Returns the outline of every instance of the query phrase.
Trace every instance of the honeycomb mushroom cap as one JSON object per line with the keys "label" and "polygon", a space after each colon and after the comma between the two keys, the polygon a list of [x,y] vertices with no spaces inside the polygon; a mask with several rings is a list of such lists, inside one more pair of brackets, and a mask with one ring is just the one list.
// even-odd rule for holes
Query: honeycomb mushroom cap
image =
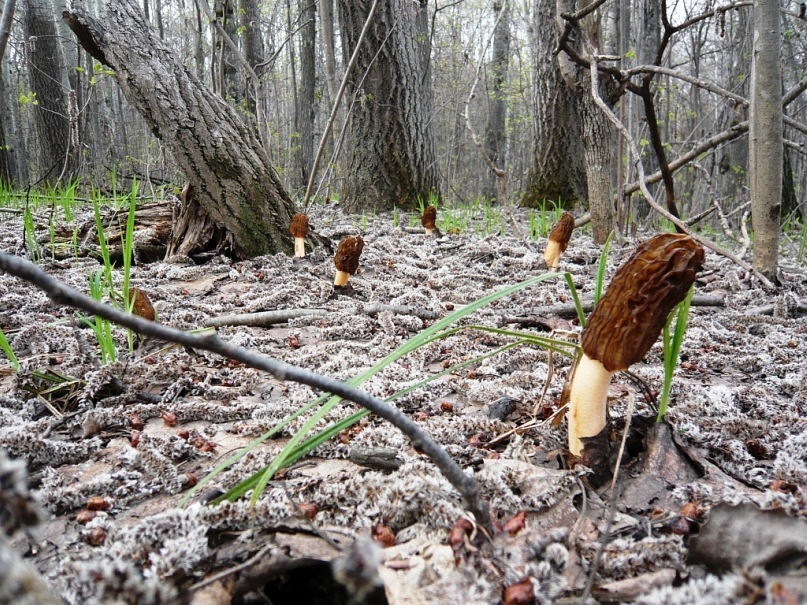
{"label": "honeycomb mushroom cap", "polygon": [[437,212],[436,208],[433,206],[429,206],[424,209],[421,222],[423,227],[429,229],[433,229],[435,228]]}
{"label": "honeycomb mushroom cap", "polygon": [[606,369],[611,372],[624,370],[642,359],[657,339],[672,309],[685,298],[704,262],[704,249],[689,236],[678,234],[660,234],[640,244],[629,259],[618,269],[606,292],[592,313],[582,336],[582,347],[586,356],[601,362]]}
{"label": "honeycomb mushroom cap", "polygon": [[307,236],[309,232],[309,220],[307,215],[300,213],[296,213],[292,219],[290,226],[290,232],[293,237],[299,237],[303,238]]}
{"label": "honeycomb mushroom cap", "polygon": [[553,228],[549,235],[549,240],[557,243],[560,252],[564,252],[566,249],[570,240],[574,227],[574,218],[572,214],[568,212],[563,212],[560,218]]}
{"label": "honeycomb mushroom cap", "polygon": [[129,299],[134,302],[132,309],[135,315],[137,315],[145,319],[153,321],[156,319],[156,312],[149,298],[145,292],[136,287],[131,287],[129,290]]}
{"label": "honeycomb mushroom cap", "polygon": [[358,269],[360,255],[363,249],[364,243],[360,236],[355,237],[347,236],[340,243],[335,254],[334,261],[337,270],[354,275]]}

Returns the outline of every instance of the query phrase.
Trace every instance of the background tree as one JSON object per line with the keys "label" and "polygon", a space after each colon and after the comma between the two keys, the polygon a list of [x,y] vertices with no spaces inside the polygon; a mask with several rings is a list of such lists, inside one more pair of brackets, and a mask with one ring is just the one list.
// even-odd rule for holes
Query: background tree
{"label": "background tree", "polygon": [[754,241],[754,267],[769,279],[775,282],[778,263],[780,218],[782,197],[783,141],[783,126],[781,68],[781,44],[779,6],[777,0],[754,0],[753,16],[754,41],[751,77],[751,91],[749,141],[749,168],[752,217],[755,236]]}
{"label": "background tree", "polygon": [[40,156],[40,164],[44,169],[43,178],[54,183],[62,177],[71,178],[74,172],[78,150],[71,145],[70,111],[74,111],[77,119],[77,108],[68,108],[67,75],[63,51],[60,44],[54,17],[56,12],[50,0],[27,0],[24,20],[27,42],[28,65],[32,96],[30,100],[34,115]]}
{"label": "background tree", "polygon": [[555,0],[536,0],[534,8],[533,44],[534,48],[533,72],[534,98],[534,152],[524,196],[521,203],[526,206],[536,207],[546,200],[553,200],[568,206],[584,201],[587,197],[581,125],[577,94],[569,88],[561,73],[556,54],[558,39],[555,23],[556,9]]}
{"label": "background tree", "polygon": [[[510,50],[510,18],[511,12],[509,0],[493,0],[492,6],[495,23],[492,54],[489,69],[489,82],[488,90],[489,114],[485,136],[485,151],[493,164],[503,169],[505,164],[506,150],[506,137],[505,123],[507,104],[507,92],[505,87],[507,80]],[[489,171],[489,177],[482,195],[488,198],[493,199],[498,198],[496,175]],[[504,202],[509,200],[500,200]]]}
{"label": "background tree", "polygon": [[[348,152],[349,166],[344,194],[345,206],[354,211],[368,208],[391,209],[395,206],[413,207],[417,198],[427,199],[430,193],[438,191],[438,177],[433,136],[430,124],[432,116],[432,101],[428,46],[429,39],[426,1],[391,0],[380,3],[360,52],[356,68],[351,75],[348,88],[349,96],[355,99],[348,116],[348,126],[352,143]],[[338,6],[345,61],[350,57],[366,20],[371,3],[367,0],[340,0]]]}

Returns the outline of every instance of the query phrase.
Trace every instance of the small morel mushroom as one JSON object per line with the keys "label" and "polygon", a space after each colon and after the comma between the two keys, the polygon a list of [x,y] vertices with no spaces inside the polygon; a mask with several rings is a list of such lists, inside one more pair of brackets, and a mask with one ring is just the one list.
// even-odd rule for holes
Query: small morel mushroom
{"label": "small morel mushroom", "polygon": [[359,260],[364,244],[363,239],[359,236],[355,237],[347,236],[340,243],[334,258],[334,262],[337,270],[334,285],[340,287],[346,284],[350,275],[354,275],[358,271]]}
{"label": "small morel mushroom", "polygon": [[569,427],[569,448],[572,454],[582,458],[584,463],[596,471],[606,465],[607,442],[605,433],[607,393],[611,378],[615,372],[625,370],[642,359],[657,339],[672,309],[684,299],[704,261],[704,249],[689,236],[678,234],[660,234],[639,245],[632,255],[617,271],[606,292],[592,313],[582,334],[583,355],[579,361],[572,382],[567,416]]}
{"label": "small morel mushroom", "polygon": [[133,303],[132,310],[134,314],[148,320],[153,321],[156,319],[156,312],[153,306],[145,292],[136,287],[131,287],[129,290],[129,295],[130,303]]}
{"label": "small morel mushroom", "polygon": [[425,208],[422,215],[421,221],[424,228],[426,236],[431,236],[435,228],[436,224],[437,211],[435,207],[430,205]]}
{"label": "small morel mushroom", "polygon": [[553,228],[549,235],[549,239],[544,254],[544,258],[548,269],[555,272],[558,268],[560,256],[566,249],[574,228],[574,218],[570,212],[563,212],[560,218]]}
{"label": "small morel mushroom", "polygon": [[309,235],[309,220],[307,215],[298,212],[293,218],[290,225],[290,234],[294,237],[295,245],[295,257],[301,258],[305,257],[305,248],[304,239]]}

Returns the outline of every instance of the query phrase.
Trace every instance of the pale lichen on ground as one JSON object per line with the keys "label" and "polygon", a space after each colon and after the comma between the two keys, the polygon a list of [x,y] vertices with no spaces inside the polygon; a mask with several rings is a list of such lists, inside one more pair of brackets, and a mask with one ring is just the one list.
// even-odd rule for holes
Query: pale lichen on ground
{"label": "pale lichen on ground", "polygon": [[[563,468],[565,429],[531,413],[556,410],[570,361],[532,346],[512,349],[454,371],[393,401],[414,418],[477,480],[499,523],[526,510],[530,540],[514,538],[486,551],[440,555],[454,523],[465,514],[459,496],[433,466],[393,426],[372,417],[313,451],[313,455],[272,483],[253,509],[247,501],[210,508],[198,501],[177,509],[182,494],[220,461],[319,395],[308,387],[280,381],[211,354],[144,340],[128,353],[125,331],[114,329],[120,360],[103,368],[93,333],[77,318],[80,312],[54,307],[35,287],[0,273],[0,324],[21,360],[21,372],[0,372],[0,446],[12,457],[26,460],[33,491],[48,514],[38,532],[15,543],[69,603],[168,603],[207,574],[241,563],[279,533],[303,530],[299,505],[315,505],[314,527],[342,534],[345,544],[378,523],[390,527],[402,546],[420,544],[404,556],[418,573],[418,591],[431,602],[497,602],[503,587],[529,576],[541,603],[579,594],[608,521],[607,507],[594,499],[583,505],[581,473]],[[630,503],[633,520],[605,546],[598,570],[599,583],[675,568],[684,584],[647,593],[642,603],[738,602],[748,597],[748,587],[731,575],[719,580],[710,574],[687,583],[687,539],[659,521],[690,501],[708,508],[719,503],[751,501],[807,517],[807,322],[795,305],[807,296],[805,271],[786,271],[782,292],[769,296],[733,264],[710,253],[698,293],[724,295],[724,307],[693,307],[668,421],[680,442],[724,473],[669,486],[661,511],[657,502]],[[236,262],[220,257],[201,267],[188,262],[135,265],[132,283],[150,295],[162,323],[194,330],[218,315],[304,308],[328,308],[327,314],[300,317],[272,327],[220,327],[222,338],[272,357],[344,380],[357,376],[432,322],[412,314],[356,312],[364,304],[400,305],[443,316],[491,292],[541,273],[543,242],[468,233],[436,239],[391,229],[389,216],[368,217],[362,268],[345,291],[333,292],[333,260],[320,248],[301,261],[282,255]],[[510,341],[505,336],[468,329],[434,342],[390,364],[363,386],[382,399],[448,368],[490,353]],[[572,303],[563,279],[555,278],[501,299],[458,323],[539,332],[506,324],[502,318],[531,316],[543,306]],[[209,487],[227,489],[265,466],[314,412],[307,412],[223,473]],[[560,266],[571,272],[582,297],[592,297],[599,249],[577,232]],[[46,259],[41,267],[82,291],[99,264],[91,259]],[[354,447],[396,450],[401,465],[395,470],[364,469],[349,460]],[[621,377],[612,388],[614,418],[624,416],[628,393],[643,415],[654,411],[635,384]],[[661,347],[659,343],[633,371],[653,389],[661,390]],[[0,247],[13,252],[21,229],[17,219],[0,222]],[[84,526],[75,517],[97,495],[110,505]],[[326,235],[360,230],[323,214],[315,221]],[[506,417],[489,417],[490,404],[506,396],[513,402]],[[608,277],[633,246],[614,246]],[[192,430],[216,447],[206,452],[182,434]],[[381,576],[401,583],[408,572],[388,564]],[[746,314],[747,308],[774,302],[774,315]],[[34,371],[54,378],[52,392],[33,382]],[[327,422],[349,416],[356,408],[341,404]],[[175,428],[163,423],[165,411],[178,416]],[[133,417],[145,424],[133,442]],[[104,531],[103,544],[92,544],[92,531]],[[582,509],[595,522],[577,524]],[[624,472],[638,482],[641,466]],[[574,321],[566,317],[563,324],[574,333]],[[542,399],[550,364],[554,371]]]}

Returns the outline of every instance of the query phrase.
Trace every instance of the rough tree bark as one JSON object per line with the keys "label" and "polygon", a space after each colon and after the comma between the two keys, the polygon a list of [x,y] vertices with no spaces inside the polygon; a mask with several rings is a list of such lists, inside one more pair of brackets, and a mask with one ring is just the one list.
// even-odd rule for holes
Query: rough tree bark
{"label": "rough tree bark", "polygon": [[755,0],[753,10],[753,53],[752,58],[749,138],[749,171],[752,217],[754,232],[754,268],[775,283],[777,273],[782,192],[783,146],[783,126],[781,68],[781,44],[778,0]]}
{"label": "rough tree bark", "polygon": [[51,0],[28,0],[25,12],[25,33],[27,41],[29,76],[32,90],[36,95],[35,120],[40,156],[40,166],[46,171],[45,180],[55,183],[60,177],[70,178],[75,170],[77,155],[70,148],[70,127],[67,92],[63,82],[67,81],[64,56],[60,43],[54,17],[55,13]]}
{"label": "rough tree bark", "polygon": [[316,105],[315,100],[315,71],[316,55],[315,51],[316,33],[316,4],[314,0],[300,0],[300,19],[302,26],[300,33],[300,78],[298,96],[298,110],[297,123],[300,138],[299,142],[298,165],[300,180],[303,187],[307,184],[313,160],[314,148],[314,136],[313,129]]}
{"label": "rough tree bark", "polygon": [[144,20],[141,12],[133,0],[109,0],[100,19],[92,17],[82,2],[74,1],[64,17],[82,45],[95,58],[115,71],[116,80],[129,101],[144,117],[152,131],[170,148],[193,188],[199,209],[188,203],[183,209],[184,216],[202,213],[205,224],[212,225],[213,229],[175,230],[169,254],[188,254],[215,247],[246,257],[282,251],[292,253],[293,243],[288,227],[295,210],[267,156],[252,130],[241,120],[236,111],[200,83],[194,74],[182,65],[170,47],[158,38]]}
{"label": "rough tree bark", "polygon": [[558,42],[555,26],[555,0],[536,0],[534,11],[533,45],[535,54],[534,61],[535,67],[533,80],[535,88],[534,109],[535,147],[522,206],[537,207],[545,200],[559,201],[569,207],[587,198],[581,128],[576,95],[568,87],[562,78],[555,52]]}
{"label": "rough tree bark", "polygon": [[[493,19],[496,24],[493,40],[493,54],[489,70],[489,114],[485,137],[485,150],[494,165],[504,169],[506,145],[505,130],[506,104],[506,94],[504,87],[507,78],[510,48],[510,5],[508,0],[493,0]],[[497,176],[489,171],[483,194],[489,199],[498,198],[497,189]]]}
{"label": "rough tree bark", "polygon": [[[596,104],[592,96],[590,75],[588,70],[583,69],[573,63],[564,52],[558,58],[561,73],[569,89],[574,91],[577,96],[587,186],[589,207],[591,218],[594,242],[598,244],[604,244],[615,225],[615,213],[614,198],[612,194],[611,179],[615,158],[615,134],[612,126],[601,109]],[[590,29],[575,25],[571,38],[575,40],[578,54],[585,54],[584,48],[596,49],[598,32],[596,26]],[[616,99],[616,89],[610,78],[602,78],[599,93],[601,98],[611,107]],[[573,12],[574,3],[569,0],[557,0],[557,15]],[[562,29],[566,22],[558,16],[558,27]]]}
{"label": "rough tree bark", "polygon": [[[426,1],[391,0],[380,3],[361,50],[347,90],[351,97],[355,94],[357,99],[350,114],[348,126],[350,134],[349,166],[344,198],[347,209],[358,211],[374,207],[387,211],[396,206],[413,207],[418,197],[424,199],[437,190],[438,178],[434,140],[430,125],[432,113],[431,79],[428,70],[428,19]],[[343,54],[347,63],[355,47],[371,5],[370,0],[339,0],[339,17],[343,40]]]}

